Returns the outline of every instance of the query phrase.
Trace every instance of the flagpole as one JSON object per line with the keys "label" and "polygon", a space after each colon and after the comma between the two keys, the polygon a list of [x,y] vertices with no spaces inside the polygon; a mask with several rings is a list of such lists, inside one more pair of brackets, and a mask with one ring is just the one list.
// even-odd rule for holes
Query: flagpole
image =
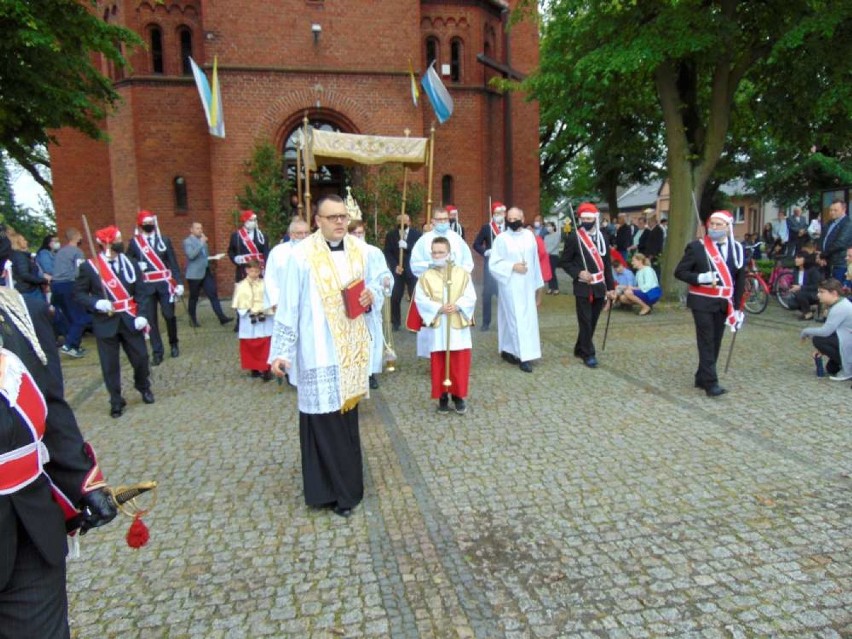
{"label": "flagpole", "polygon": [[430,131],[429,150],[428,175],[427,209],[426,212],[426,225],[431,224],[432,205],[433,175],[434,150],[435,132],[435,125],[433,120]]}
{"label": "flagpole", "polygon": [[[305,181],[304,188],[305,210],[305,218],[310,225],[310,219],[312,211],[311,206],[310,179],[310,168],[306,157],[305,166]],[[308,120],[307,111],[306,111],[303,118],[303,124],[304,130],[303,135],[304,141],[303,143],[306,150],[308,141]]]}
{"label": "flagpole", "polygon": [[[406,214],[407,187],[408,173],[408,166],[404,164],[403,167],[403,187],[399,226],[400,239],[402,239],[404,230],[404,218]],[[400,247],[399,250],[399,266],[403,265],[404,261],[404,249]],[[404,131],[406,139],[410,134],[410,129],[406,128]]]}

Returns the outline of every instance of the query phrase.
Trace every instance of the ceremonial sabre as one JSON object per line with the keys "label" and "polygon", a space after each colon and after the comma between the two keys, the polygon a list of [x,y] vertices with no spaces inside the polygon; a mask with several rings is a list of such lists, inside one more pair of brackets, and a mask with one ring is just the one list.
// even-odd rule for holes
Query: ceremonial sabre
{"label": "ceremonial sabre", "polygon": [[607,312],[607,317],[605,325],[605,329],[602,344],[601,351],[605,353],[605,350],[610,323],[611,315],[613,304],[613,300],[609,300],[609,306]]}
{"label": "ceremonial sabre", "polygon": [[724,369],[724,373],[727,374],[732,357],[737,335],[740,331],[738,330],[734,332],[729,349]]}
{"label": "ceremonial sabre", "polygon": [[[95,248],[87,218],[85,214],[83,214],[82,219],[91,254],[92,256],[93,264],[99,277],[103,296],[108,302],[110,299],[105,283],[98,267],[98,255]],[[108,316],[113,316],[114,311],[110,309]]]}
{"label": "ceremonial sabre", "polygon": [[[156,502],[156,495],[157,481],[148,481],[126,486],[120,486],[114,489],[108,487],[105,490],[110,500],[119,511],[130,517],[138,517],[150,511]],[[80,534],[85,534],[88,529],[84,527],[82,512],[66,522],[66,528],[71,531],[80,528]],[[152,503],[146,508],[141,507],[135,502],[136,498],[152,490]]]}
{"label": "ceremonial sabre", "polygon": [[[442,384],[448,391],[452,384],[450,377],[450,366],[451,352],[450,348],[451,328],[450,314],[446,314],[446,341],[445,364],[445,378]],[[445,266],[444,283],[444,304],[449,304],[450,296],[450,288],[452,284],[450,275],[453,265],[452,261],[448,260]]]}

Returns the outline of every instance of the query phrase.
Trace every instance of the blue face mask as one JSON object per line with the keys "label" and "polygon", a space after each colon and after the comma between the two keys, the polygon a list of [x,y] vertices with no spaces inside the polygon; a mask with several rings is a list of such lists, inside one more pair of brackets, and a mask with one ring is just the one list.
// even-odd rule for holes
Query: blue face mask
{"label": "blue face mask", "polygon": [[448,220],[443,222],[438,222],[434,224],[434,230],[436,233],[441,235],[446,233],[449,229],[449,224]]}
{"label": "blue face mask", "polygon": [[727,230],[717,230],[709,229],[708,234],[714,242],[719,242],[727,237]]}

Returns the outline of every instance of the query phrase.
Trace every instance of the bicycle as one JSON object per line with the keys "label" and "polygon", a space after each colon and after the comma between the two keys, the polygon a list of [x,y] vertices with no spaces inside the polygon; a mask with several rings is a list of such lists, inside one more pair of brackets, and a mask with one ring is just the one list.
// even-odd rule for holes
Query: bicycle
{"label": "bicycle", "polygon": [[763,243],[753,245],[745,246],[748,256],[747,271],[742,303],[745,310],[753,314],[760,314],[766,309],[770,295],[774,296],[782,307],[789,310],[790,306],[789,295],[789,290],[793,283],[793,270],[783,265],[780,259],[776,260],[767,283],[760,272],[752,255],[753,249]]}

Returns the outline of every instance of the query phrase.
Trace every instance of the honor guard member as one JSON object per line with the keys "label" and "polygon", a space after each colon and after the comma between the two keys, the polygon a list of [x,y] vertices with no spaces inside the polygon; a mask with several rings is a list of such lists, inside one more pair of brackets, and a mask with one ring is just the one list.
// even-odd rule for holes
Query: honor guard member
{"label": "honor guard member", "polygon": [[452,205],[447,205],[445,208],[448,214],[449,218],[450,229],[454,231],[464,239],[465,236],[464,229],[459,220],[459,212],[456,206]]}
{"label": "honor guard member", "polygon": [[257,225],[257,217],[254,211],[245,210],[240,212],[241,228],[232,233],[228,248],[229,259],[236,265],[235,279],[237,283],[246,277],[245,264],[251,261],[258,261],[264,266],[269,253],[269,249],[266,238]]}
{"label": "honor guard member", "polygon": [[493,201],[491,209],[492,217],[490,222],[482,226],[475,239],[473,245],[474,250],[483,257],[484,269],[482,304],[482,316],[481,331],[487,331],[490,327],[492,312],[492,297],[497,294],[497,284],[490,272],[490,259],[491,251],[495,238],[505,230],[504,220],[505,221],[506,208],[500,201]]}
{"label": "honor guard member", "polygon": [[171,357],[179,357],[179,351],[175,310],[175,300],[183,295],[184,288],[180,281],[180,269],[170,238],[163,237],[159,229],[156,216],[151,212],[143,210],[138,213],[136,232],[127,249],[127,254],[138,263],[148,290],[148,303],[146,308],[141,309],[149,324],[150,330],[149,334],[153,355],[151,363],[156,366],[163,362],[164,346],[160,335],[157,311],[158,304],[166,324]]}
{"label": "honor guard member", "polygon": [[[387,233],[383,250],[388,268],[392,272],[394,280],[390,302],[391,306],[391,322],[394,331],[399,331],[401,323],[401,303],[404,291],[407,290],[409,297],[413,298],[417,277],[411,272],[411,250],[420,238],[421,234],[417,229],[410,227],[410,219],[408,215],[399,215],[397,219],[397,226]],[[400,264],[400,255],[403,259]]]}
{"label": "honor guard member", "polygon": [[[0,486],[0,635],[3,639],[22,638],[69,638],[65,558],[68,550],[66,520],[73,533],[106,524],[115,517],[117,511],[105,492],[106,484],[91,446],[84,441],[72,411],[64,399],[59,379],[47,368],[48,353],[58,356],[51,340],[39,340],[36,335],[52,331],[48,323],[39,328],[40,319],[29,314],[19,294],[7,286],[0,286]],[[10,251],[8,238],[0,232],[0,261],[5,262]]]}
{"label": "honor guard member", "polygon": [[125,254],[120,232],[114,225],[96,231],[96,239],[102,250],[94,260],[90,259],[81,265],[75,285],[75,300],[93,313],[93,327],[104,381],[110,396],[110,415],[115,418],[120,417],[126,404],[121,392],[119,348],[123,348],[133,368],[135,388],[140,392],[144,403],[151,404],[155,401],[150,385],[149,372],[149,359],[143,331],[148,327],[148,322],[138,311],[146,304],[147,288],[138,265]]}
{"label": "honor guard member", "polygon": [[695,387],[703,389],[708,397],[717,397],[727,391],[718,384],[716,365],[726,325],[735,331],[740,328],[744,319],[744,313],[740,308],[745,279],[743,246],[733,238],[733,216],[727,211],[715,211],[706,220],[706,235],[701,239],[690,242],[686,247],[684,255],[675,270],[675,277],[688,284],[687,307],[691,309],[695,325],[699,361],[694,380]]}
{"label": "honor guard member", "polygon": [[578,336],[574,348],[574,355],[582,360],[587,367],[594,368],[598,365],[593,339],[594,333],[606,298],[615,299],[615,290],[609,247],[605,237],[599,228],[599,211],[593,203],[585,202],[578,206],[579,228],[573,230],[566,238],[560,264],[573,279],[573,294],[576,299],[576,312],[578,324]]}

